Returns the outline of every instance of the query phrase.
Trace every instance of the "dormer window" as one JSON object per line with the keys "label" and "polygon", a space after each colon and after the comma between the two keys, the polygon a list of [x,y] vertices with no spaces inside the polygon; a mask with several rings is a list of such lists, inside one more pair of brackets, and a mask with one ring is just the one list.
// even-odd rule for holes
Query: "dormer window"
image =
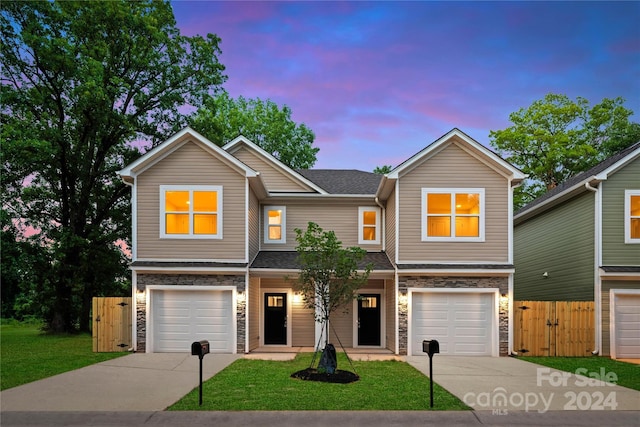
{"label": "dormer window", "polygon": [[222,239],[222,186],[180,186],[166,185],[160,187],[160,238]]}
{"label": "dormer window", "polygon": [[422,188],[422,241],[484,241],[484,189],[475,188],[467,189],[454,189]]}
{"label": "dormer window", "polygon": [[265,206],[264,211],[264,243],[286,243],[286,208],[283,206]]}

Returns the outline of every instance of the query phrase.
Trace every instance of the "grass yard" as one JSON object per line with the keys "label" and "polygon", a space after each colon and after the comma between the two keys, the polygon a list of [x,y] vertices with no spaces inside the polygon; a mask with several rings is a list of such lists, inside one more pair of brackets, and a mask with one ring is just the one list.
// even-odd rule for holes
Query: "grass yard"
{"label": "grass yard", "polygon": [[[175,404],[169,410],[305,410],[429,410],[429,379],[407,363],[396,361],[354,361],[353,365],[361,380],[348,384],[335,384],[300,380],[289,378],[292,373],[309,367],[312,353],[301,353],[292,361],[274,361],[239,359],[203,384],[203,406],[198,406],[199,388],[195,389]],[[469,410],[465,404],[438,385],[434,384],[434,410]],[[352,370],[343,353],[339,353],[338,368],[344,370]]]}
{"label": "grass yard", "polygon": [[584,376],[591,377],[595,374],[601,375],[604,368],[605,378],[596,378],[606,380],[606,374],[614,372],[617,377],[616,384],[625,387],[640,391],[640,365],[622,362],[605,357],[528,357],[524,356],[518,358],[523,360],[575,374],[578,369],[582,369],[579,373]]}
{"label": "grass yard", "polygon": [[129,353],[92,353],[92,338],[89,334],[69,335],[53,335],[43,334],[37,324],[6,323],[0,325],[0,391],[10,388],[103,361],[123,356]]}

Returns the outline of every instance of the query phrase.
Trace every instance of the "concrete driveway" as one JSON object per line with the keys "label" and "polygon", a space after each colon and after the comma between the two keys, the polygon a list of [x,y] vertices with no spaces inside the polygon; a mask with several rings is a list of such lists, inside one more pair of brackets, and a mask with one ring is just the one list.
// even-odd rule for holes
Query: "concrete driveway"
{"label": "concrete driveway", "polygon": [[[103,362],[10,389],[0,392],[0,407],[2,412],[11,411],[161,411],[177,401],[199,384],[199,358],[188,354],[160,353],[152,354],[137,353]],[[210,378],[242,355],[218,354],[207,354],[203,360],[203,381]]]}
{"label": "concrete driveway", "polygon": [[[22,412],[151,411],[162,411],[199,385],[199,360],[195,355],[162,353],[153,354],[137,353],[86,367],[0,392],[1,412]],[[550,411],[577,410],[598,410],[637,411],[640,407],[640,392],[617,386],[606,385],[591,378],[561,372],[513,358],[473,357],[459,357],[435,355],[433,361],[434,381],[458,397],[475,410],[494,413],[521,411],[538,414]],[[208,379],[237,359],[243,357],[283,360],[280,354],[225,355],[209,354],[204,357],[204,380]],[[425,374],[429,375],[429,360],[426,355],[411,357],[391,357],[405,360]]]}
{"label": "concrete driveway", "polygon": [[[636,411],[640,409],[640,392],[623,387],[605,383],[596,379],[603,374],[610,377],[616,373],[604,372],[584,372],[585,375],[577,375],[555,370],[511,357],[472,357],[446,356],[436,354],[433,358],[433,380],[477,411],[491,411],[497,414],[521,411],[541,413],[551,411],[575,410],[624,411]],[[429,359],[427,355],[406,357],[406,361],[425,374],[429,376]]]}

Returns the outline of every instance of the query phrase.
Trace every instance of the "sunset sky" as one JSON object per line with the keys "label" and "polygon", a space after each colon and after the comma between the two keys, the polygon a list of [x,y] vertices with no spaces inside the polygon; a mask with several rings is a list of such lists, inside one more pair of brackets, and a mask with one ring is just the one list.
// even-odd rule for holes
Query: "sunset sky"
{"label": "sunset sky", "polygon": [[395,166],[455,127],[489,147],[489,131],[509,127],[509,115],[552,92],[586,98],[593,105],[605,98],[624,97],[628,108],[635,112],[632,121],[640,120],[640,2],[317,2],[172,1],[178,25],[184,35],[215,33],[222,39],[220,62],[225,65],[228,80],[223,87],[234,97],[270,99],[293,110],[293,121],[304,123],[316,133],[315,146],[320,148],[315,168],[359,169],[372,172],[373,167],[387,164]]}

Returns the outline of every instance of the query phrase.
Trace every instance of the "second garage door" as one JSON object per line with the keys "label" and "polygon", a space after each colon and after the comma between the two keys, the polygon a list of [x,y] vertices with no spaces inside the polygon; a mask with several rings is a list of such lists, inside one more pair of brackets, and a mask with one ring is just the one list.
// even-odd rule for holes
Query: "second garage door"
{"label": "second garage door", "polygon": [[422,341],[434,339],[439,341],[440,353],[448,355],[481,356],[492,356],[494,351],[497,333],[497,322],[494,322],[494,293],[465,293],[412,292],[411,323],[412,355],[425,355],[422,351]]}
{"label": "second garage door", "polygon": [[192,342],[202,340],[209,340],[211,353],[232,353],[234,344],[232,322],[232,291],[192,290],[156,290],[152,292],[153,332],[153,352],[190,352]]}
{"label": "second garage door", "polygon": [[615,354],[616,358],[640,358],[640,294],[616,294],[612,309],[615,311],[614,318],[614,336]]}

